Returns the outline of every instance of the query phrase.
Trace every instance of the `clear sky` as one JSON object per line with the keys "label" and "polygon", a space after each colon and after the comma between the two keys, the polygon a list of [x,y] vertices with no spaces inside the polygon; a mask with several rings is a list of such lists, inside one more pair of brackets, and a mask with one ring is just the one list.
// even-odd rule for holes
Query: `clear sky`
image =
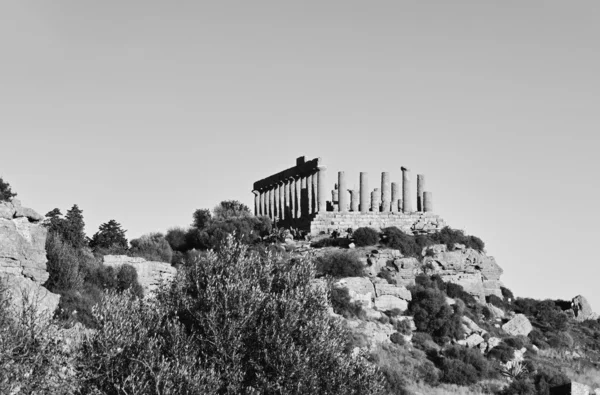
{"label": "clear sky", "polygon": [[566,299],[582,293],[600,312],[600,264],[592,249],[598,244],[600,147],[600,1],[557,1],[251,1],[29,1],[4,1],[0,6],[0,175],[13,186],[23,203],[43,214],[56,207],[64,211],[76,203],[83,211],[89,236],[111,218],[122,224],[130,238],[191,223],[191,215],[196,208],[211,208],[227,198],[253,205],[252,182],[294,165],[296,156],[322,157],[328,167],[331,186],[338,170],[345,170],[352,187],[361,171],[368,171],[373,185],[381,171],[390,171],[394,182],[400,179],[400,165],[427,176],[427,190],[433,191],[435,210],[453,227],[481,237],[504,270],[503,282],[519,296]]}

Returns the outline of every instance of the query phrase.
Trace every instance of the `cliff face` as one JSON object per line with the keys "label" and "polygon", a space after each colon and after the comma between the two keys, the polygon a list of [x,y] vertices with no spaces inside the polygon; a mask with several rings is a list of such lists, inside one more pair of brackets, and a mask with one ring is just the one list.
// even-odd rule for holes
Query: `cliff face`
{"label": "cliff face", "polygon": [[22,207],[17,199],[10,202],[0,202],[0,283],[8,289],[10,303],[17,308],[21,307],[24,300],[36,303],[40,311],[53,312],[58,305],[60,296],[52,293],[42,286],[49,277],[46,264],[47,262],[45,246],[47,231],[41,224],[43,217],[31,209]]}
{"label": "cliff face", "polygon": [[397,285],[413,285],[416,276],[426,270],[428,274],[439,274],[444,281],[459,284],[468,292],[477,298],[481,303],[485,303],[485,296],[492,295],[502,296],[500,288],[501,286],[500,277],[503,271],[493,258],[483,253],[459,244],[450,252],[445,245],[436,245],[428,247],[422,252],[424,256],[422,262],[412,257],[403,257],[398,250],[385,249],[381,250],[371,250],[362,257],[367,269],[367,274],[371,277],[375,277],[381,272],[385,272],[390,277],[396,280]]}

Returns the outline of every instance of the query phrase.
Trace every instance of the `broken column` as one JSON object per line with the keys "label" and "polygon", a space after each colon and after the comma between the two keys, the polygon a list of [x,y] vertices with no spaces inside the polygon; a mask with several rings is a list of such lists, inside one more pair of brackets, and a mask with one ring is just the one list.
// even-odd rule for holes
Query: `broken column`
{"label": "broken column", "polygon": [[391,211],[394,212],[398,212],[399,208],[400,188],[398,183],[396,182],[392,182],[391,187]]}
{"label": "broken column", "polygon": [[368,172],[360,172],[360,212],[365,213],[369,211],[369,200],[368,179]]}
{"label": "broken column", "polygon": [[334,184],[334,188],[331,192],[332,198],[331,203],[333,212],[334,211],[338,211],[339,209],[339,195],[338,184],[336,183]]}
{"label": "broken column", "polygon": [[432,192],[424,192],[423,197],[424,202],[423,207],[424,207],[423,211],[425,212],[429,212],[433,211],[432,196]]}
{"label": "broken column", "polygon": [[403,178],[402,177],[403,187],[403,194],[402,198],[403,204],[403,213],[410,213],[413,211],[412,204],[411,196],[410,179],[410,170],[405,167],[401,167]]}
{"label": "broken column", "polygon": [[326,193],[326,166],[318,166],[318,189],[317,193],[318,207],[318,212],[326,212],[326,204],[327,200]]}
{"label": "broken column", "polygon": [[346,177],[344,171],[340,171],[338,174],[338,190],[339,194],[338,199],[339,205],[338,210],[341,212],[348,212],[348,195],[346,183]]}
{"label": "broken column", "polygon": [[380,203],[381,193],[379,188],[375,188],[371,194],[371,211],[374,212],[379,212],[380,207]]}
{"label": "broken column", "polygon": [[355,189],[347,191],[350,193],[350,207],[352,212],[358,212],[359,210],[359,197],[360,195],[358,190]]}
{"label": "broken column", "polygon": [[423,195],[425,184],[425,180],[424,175],[418,173],[417,178],[417,211],[421,212],[424,211],[423,200]]}
{"label": "broken column", "polygon": [[390,176],[389,172],[382,172],[381,183],[381,203],[382,207],[381,212],[389,212],[390,210],[391,191],[390,190]]}

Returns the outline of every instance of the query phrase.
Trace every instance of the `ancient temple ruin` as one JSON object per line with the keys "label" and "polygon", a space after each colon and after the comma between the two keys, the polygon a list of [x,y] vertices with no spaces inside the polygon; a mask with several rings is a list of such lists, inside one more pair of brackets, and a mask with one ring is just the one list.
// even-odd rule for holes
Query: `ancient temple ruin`
{"label": "ancient temple ruin", "polygon": [[[360,190],[348,189],[347,184],[348,180],[345,171],[338,171],[335,185],[328,184],[327,169],[320,158],[305,161],[305,157],[298,157],[295,166],[255,182],[253,192],[255,196],[254,207],[255,215],[267,216],[281,227],[292,227],[306,231],[313,235],[352,228],[367,226],[377,229],[395,226],[411,234],[434,232],[445,226],[443,220],[433,213],[432,193],[425,190],[425,179],[423,175],[417,175],[416,197],[411,189],[410,170],[402,166],[402,182],[391,182],[389,172],[381,172],[381,183],[377,180],[378,187],[369,190],[369,176],[365,171],[359,174]],[[413,197],[416,201],[416,211],[413,205]]]}

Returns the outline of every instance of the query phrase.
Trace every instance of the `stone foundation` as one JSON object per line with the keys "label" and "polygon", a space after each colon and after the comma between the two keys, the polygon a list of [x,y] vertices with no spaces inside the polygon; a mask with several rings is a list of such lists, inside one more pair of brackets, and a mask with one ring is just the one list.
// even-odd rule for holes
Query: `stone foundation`
{"label": "stone foundation", "polygon": [[395,226],[409,234],[415,234],[430,233],[438,231],[446,226],[445,222],[437,215],[419,212],[408,214],[397,212],[368,212],[364,213],[356,212],[326,212],[316,214],[309,222],[299,229],[309,231],[311,235],[316,235],[324,233],[330,233],[335,230],[346,230],[349,228],[356,229],[360,227],[369,227],[379,230],[388,227]]}

